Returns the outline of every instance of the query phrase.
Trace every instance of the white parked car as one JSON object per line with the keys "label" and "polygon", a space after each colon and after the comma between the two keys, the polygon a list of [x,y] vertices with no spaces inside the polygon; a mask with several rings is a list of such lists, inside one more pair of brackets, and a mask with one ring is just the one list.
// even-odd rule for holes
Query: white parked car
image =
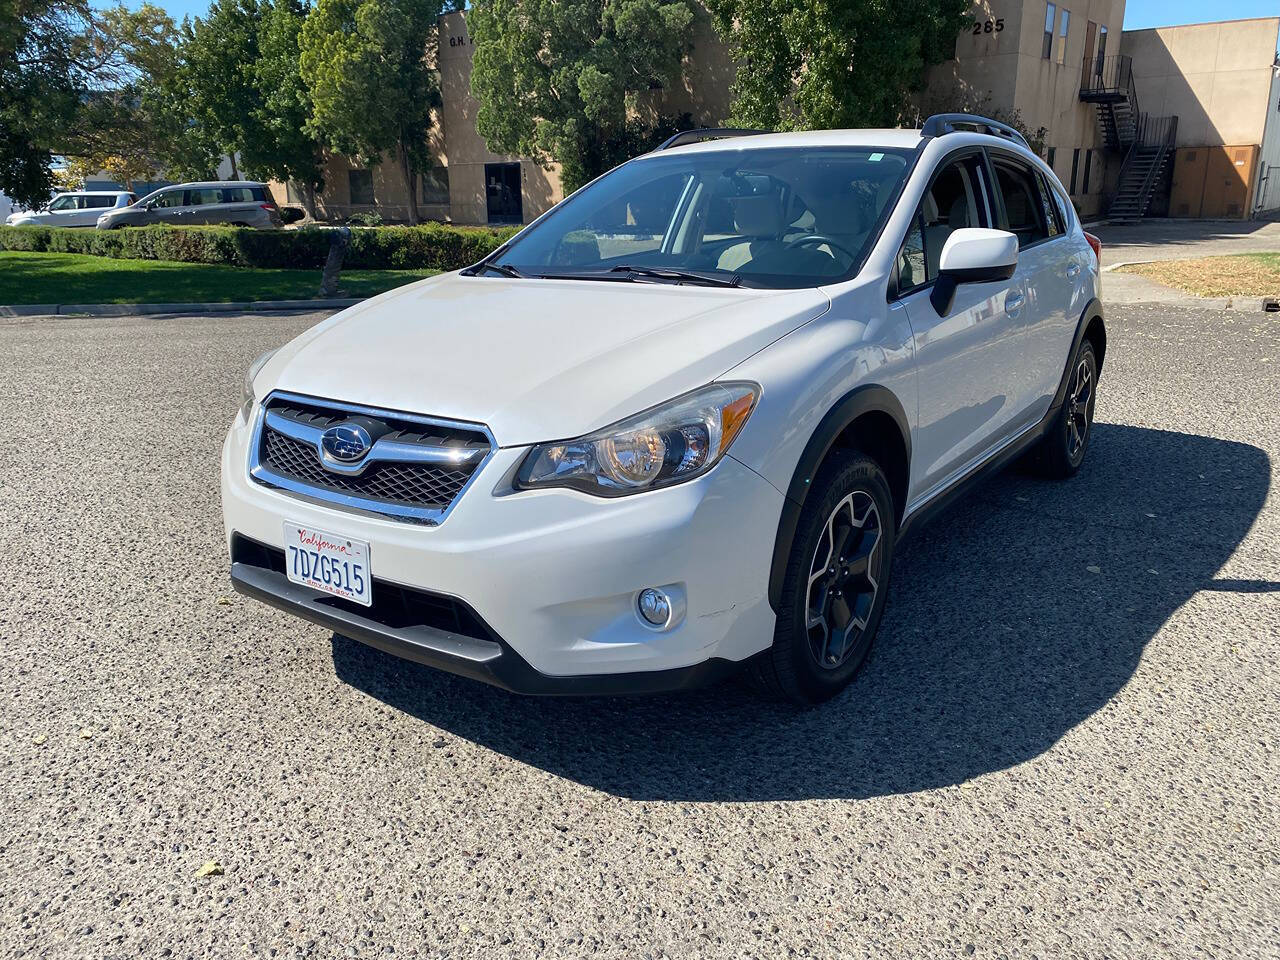
{"label": "white parked car", "polygon": [[1054,478],[1074,475],[1086,454],[1106,340],[1099,294],[1099,244],[1082,229],[1061,184],[1012,129],[980,118],[944,114],[917,130],[868,130],[741,136],[741,131],[693,131],[613,170],[558,205],[476,266],[397,289],[333,316],[252,365],[221,460],[224,515],[235,589],[382,650],[520,692],[619,693],[686,688],[746,663],[766,689],[799,702],[819,702],[845,687],[863,662],[882,618],[895,550],[909,532],[983,473],[1027,454]]}
{"label": "white parked car", "polygon": [[35,225],[67,227],[96,227],[99,217],[113,209],[126,207],[138,200],[136,195],[127,191],[74,191],[57,194],[45,207],[38,210],[13,213],[6,218],[6,224],[12,226]]}

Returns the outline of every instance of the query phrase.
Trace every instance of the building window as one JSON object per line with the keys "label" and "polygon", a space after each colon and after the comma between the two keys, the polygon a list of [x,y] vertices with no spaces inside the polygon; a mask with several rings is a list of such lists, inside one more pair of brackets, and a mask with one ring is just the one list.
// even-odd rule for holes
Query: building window
{"label": "building window", "polygon": [[1077,179],[1080,154],[1080,149],[1076,148],[1073,153],[1069,188],[1069,192],[1072,196],[1076,195]]}
{"label": "building window", "polygon": [[1097,48],[1098,71],[1101,72],[1101,62],[1105,54],[1108,29],[1105,25],[1099,25]]}
{"label": "building window", "polygon": [[1048,149],[1046,161],[1050,168],[1056,171],[1055,163],[1056,155],[1056,147],[1049,147]]}
{"label": "building window", "polygon": [[355,205],[374,205],[375,199],[371,170],[349,170],[348,176],[350,204]]}
{"label": "building window", "polygon": [[1060,13],[1059,40],[1057,55],[1057,62],[1061,64],[1066,63],[1066,53],[1070,15],[1068,10],[1064,8]]}
{"label": "building window", "polygon": [[1048,3],[1046,9],[1046,13],[1042,52],[1042,59],[1050,59],[1052,54],[1053,37],[1056,14],[1056,8],[1054,3]]}
{"label": "building window", "polygon": [[1091,167],[1091,160],[1093,151],[1090,149],[1085,151],[1085,162],[1083,175],[1082,194],[1088,195],[1089,191],[1089,187]]}
{"label": "building window", "polygon": [[433,165],[421,173],[421,202],[425,205],[448,205],[450,201],[448,167]]}

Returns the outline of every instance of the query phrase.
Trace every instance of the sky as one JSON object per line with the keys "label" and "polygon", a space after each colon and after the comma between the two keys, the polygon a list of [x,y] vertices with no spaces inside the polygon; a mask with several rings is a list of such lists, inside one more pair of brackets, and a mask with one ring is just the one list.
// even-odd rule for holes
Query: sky
{"label": "sky", "polygon": [[[1200,22],[1208,20],[1227,20],[1280,15],[1280,4],[1275,0],[1222,0],[1207,11],[1204,0],[1127,0],[1124,24],[1126,30]],[[184,15],[200,16],[204,14],[209,5],[209,0],[151,0],[167,10],[179,22]],[[136,7],[136,0],[125,0]],[[1069,6],[1071,0],[1066,0],[1063,4]]]}

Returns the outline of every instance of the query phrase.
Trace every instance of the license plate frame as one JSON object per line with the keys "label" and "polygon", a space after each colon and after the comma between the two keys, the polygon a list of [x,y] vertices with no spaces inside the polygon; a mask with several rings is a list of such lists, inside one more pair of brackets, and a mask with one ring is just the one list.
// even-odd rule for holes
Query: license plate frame
{"label": "license plate frame", "polygon": [[289,582],[368,607],[373,603],[369,542],[289,521],[284,521],[285,571]]}

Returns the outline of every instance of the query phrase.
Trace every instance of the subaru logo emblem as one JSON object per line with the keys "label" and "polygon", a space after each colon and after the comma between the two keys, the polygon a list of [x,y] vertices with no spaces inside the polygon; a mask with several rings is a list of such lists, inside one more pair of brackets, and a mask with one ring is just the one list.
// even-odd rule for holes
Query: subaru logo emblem
{"label": "subaru logo emblem", "polygon": [[348,422],[336,425],[325,430],[321,437],[321,446],[328,457],[341,463],[355,463],[365,456],[373,442],[369,431],[357,423]]}

